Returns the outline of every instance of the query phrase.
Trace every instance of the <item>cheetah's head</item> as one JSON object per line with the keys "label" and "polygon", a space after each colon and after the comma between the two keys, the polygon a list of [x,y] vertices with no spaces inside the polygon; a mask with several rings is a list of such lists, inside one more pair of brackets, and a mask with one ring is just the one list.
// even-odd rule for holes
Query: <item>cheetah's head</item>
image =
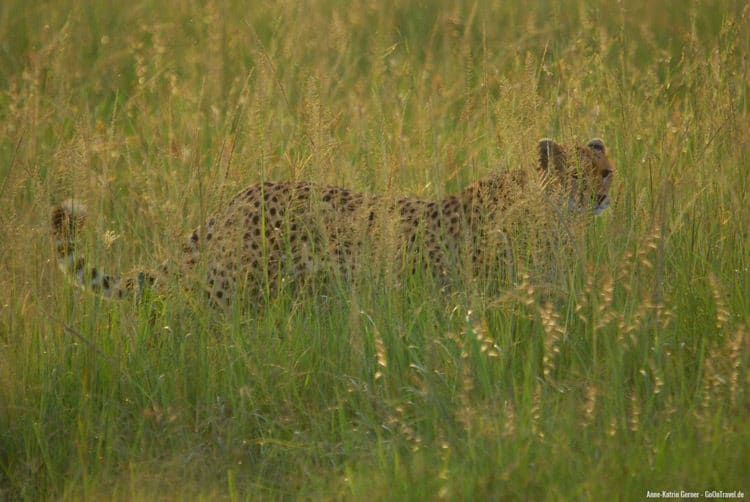
{"label": "cheetah's head", "polygon": [[612,165],[607,157],[606,150],[603,140],[596,138],[590,140],[584,145],[575,147],[573,150],[557,144],[552,140],[546,138],[539,141],[539,167],[547,175],[552,174],[558,177],[565,191],[568,195],[568,209],[573,210],[580,210],[591,208],[593,214],[598,215],[610,205],[609,190],[614,174]]}

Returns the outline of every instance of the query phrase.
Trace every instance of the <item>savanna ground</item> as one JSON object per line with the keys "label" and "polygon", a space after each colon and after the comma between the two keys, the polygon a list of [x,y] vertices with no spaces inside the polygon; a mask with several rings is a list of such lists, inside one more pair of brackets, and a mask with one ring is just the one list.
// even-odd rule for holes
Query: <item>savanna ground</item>
{"label": "savanna ground", "polygon": [[[0,499],[29,499],[399,498],[639,499],[649,490],[750,490],[750,398],[748,394],[750,351],[750,114],[748,110],[750,11],[744,1],[670,1],[402,2],[398,1],[122,2],[5,0],[0,9]],[[72,195],[86,201],[91,217],[83,238],[87,253],[113,268],[127,269],[175,253],[187,232],[244,185],[266,179],[306,179],[380,193],[440,197],[501,166],[532,167],[536,140],[546,135],[568,143],[604,137],[616,168],[612,208],[571,230],[575,241],[540,260],[533,241],[517,234],[513,262],[493,289],[474,282],[442,292],[426,277],[393,278],[373,264],[372,279],[328,288],[323,296],[288,290],[259,308],[223,313],[178,287],[146,301],[105,302],[70,285],[56,268],[49,228],[50,206]]]}

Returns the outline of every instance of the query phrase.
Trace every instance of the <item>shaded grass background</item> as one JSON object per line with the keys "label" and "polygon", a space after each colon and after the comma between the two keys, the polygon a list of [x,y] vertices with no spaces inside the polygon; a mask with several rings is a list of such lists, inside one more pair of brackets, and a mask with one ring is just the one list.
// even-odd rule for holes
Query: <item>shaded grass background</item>
{"label": "shaded grass background", "polygon": [[[748,490],[748,320],[750,309],[748,168],[748,64],[750,12],[744,2],[472,2],[190,2],[10,2],[0,5],[0,289],[0,498],[279,498],[284,497],[414,498],[503,496],[510,498],[644,497],[646,490]],[[572,142],[603,136],[617,170],[611,210],[591,224],[573,256],[555,256],[556,275],[520,274],[506,290],[489,296],[470,289],[441,296],[417,277],[398,292],[381,280],[320,299],[282,295],[257,315],[221,315],[190,294],[175,293],[146,305],[103,302],[72,289],[57,272],[48,227],[50,205],[72,195],[86,200],[92,216],[84,239],[90,256],[120,270],[174,256],[184,234],[241,187],[263,179],[307,179],[381,193],[442,197],[500,165],[523,166],[534,163],[534,144],[542,135]]]}

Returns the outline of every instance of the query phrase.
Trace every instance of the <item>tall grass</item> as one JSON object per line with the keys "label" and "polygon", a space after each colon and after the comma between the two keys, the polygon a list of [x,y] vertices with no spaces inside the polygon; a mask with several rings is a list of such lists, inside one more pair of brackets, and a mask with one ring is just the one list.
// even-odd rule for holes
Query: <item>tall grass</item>
{"label": "tall grass", "polygon": [[[642,498],[648,490],[748,490],[750,319],[749,83],[750,11],[744,2],[421,2],[128,2],[6,2],[0,10],[0,499],[334,498]],[[92,217],[83,237],[88,256],[122,270],[176,256],[183,236],[245,184],[266,179],[305,179],[385,194],[441,197],[498,168],[533,165],[535,142],[545,135],[571,143],[601,135],[617,168],[611,209],[588,224],[574,248],[551,257],[554,274],[535,274],[530,250],[514,255],[515,280],[497,292],[470,287],[439,293],[427,277],[408,277],[398,290],[383,276],[315,295],[282,293],[262,307],[224,314],[179,289],[149,302],[107,302],[70,287],[56,270],[49,228],[49,206],[71,195],[86,200]]]}

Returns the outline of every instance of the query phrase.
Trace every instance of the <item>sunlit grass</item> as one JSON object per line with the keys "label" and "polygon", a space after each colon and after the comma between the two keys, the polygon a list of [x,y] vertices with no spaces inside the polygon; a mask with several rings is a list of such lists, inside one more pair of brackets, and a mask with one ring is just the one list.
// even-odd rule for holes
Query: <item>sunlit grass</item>
{"label": "sunlit grass", "polygon": [[[290,498],[521,498],[526,499],[643,498],[648,490],[747,490],[750,297],[748,51],[750,12],[744,2],[567,2],[378,2],[156,3],[4,2],[0,8],[0,430],[0,499]],[[72,196],[86,201],[91,216],[82,239],[87,254],[110,269],[127,269],[177,258],[184,235],[245,185],[265,179],[305,179],[395,196],[441,197],[496,169],[533,166],[536,141],[546,135],[569,144],[604,137],[616,169],[612,209],[580,227],[562,229],[576,238],[542,254],[527,233],[513,236],[513,262],[482,278],[442,291],[429,276],[392,277],[376,267],[350,282],[334,280],[319,291],[286,290],[264,304],[223,313],[176,285],[150,302],[108,302],[74,289],[56,269],[49,227],[50,206]]]}

